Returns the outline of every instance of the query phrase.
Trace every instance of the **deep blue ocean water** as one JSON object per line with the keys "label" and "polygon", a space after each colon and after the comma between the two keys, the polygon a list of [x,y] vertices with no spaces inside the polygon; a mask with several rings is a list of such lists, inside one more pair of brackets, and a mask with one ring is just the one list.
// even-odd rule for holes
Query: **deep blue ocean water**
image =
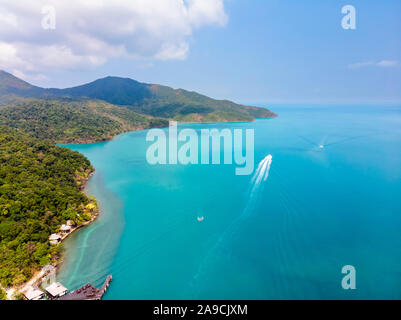
{"label": "deep blue ocean water", "polygon": [[[97,221],[73,235],[65,242],[65,261],[57,279],[72,290],[88,282],[99,286],[107,274],[112,274],[114,279],[104,299],[401,299],[401,108],[387,105],[367,106],[323,106],[296,105],[271,107],[280,117],[250,123],[188,124],[179,127],[199,130],[205,128],[238,128],[255,130],[255,168],[269,154],[273,156],[268,178],[255,187],[252,176],[235,176],[234,165],[151,166],[146,162],[145,153],[150,143],[145,141],[146,131],[126,133],[109,142],[86,145],[68,145],[89,158],[97,171],[88,184],[87,192],[97,197],[103,212]],[[356,268],[356,290],[343,290],[341,268],[350,264]]]}

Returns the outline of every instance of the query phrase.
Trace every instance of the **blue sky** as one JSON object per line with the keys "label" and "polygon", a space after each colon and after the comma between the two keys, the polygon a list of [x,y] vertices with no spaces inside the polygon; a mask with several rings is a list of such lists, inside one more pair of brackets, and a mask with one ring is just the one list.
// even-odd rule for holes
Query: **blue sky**
{"label": "blue sky", "polygon": [[[145,55],[150,50],[142,50],[140,59],[111,53],[104,62],[91,66],[80,65],[64,68],[62,58],[56,65],[38,70],[23,70],[15,64],[16,74],[25,75],[27,80],[41,86],[67,87],[84,83],[109,75],[128,77],[144,82],[165,84],[177,88],[192,90],[214,97],[249,103],[290,102],[328,102],[401,101],[401,0],[351,0],[347,1],[287,0],[225,0],[222,14],[221,8],[215,8],[214,15],[191,20],[191,32],[180,35],[180,41],[185,38],[186,52],[177,58],[158,58],[153,54]],[[353,5],[356,9],[356,30],[344,30],[341,26],[342,15],[341,8],[345,5]],[[0,34],[0,41],[13,43]],[[7,69],[7,62],[0,62],[0,66]],[[39,33],[37,42],[42,42]],[[59,18],[64,13],[57,13]],[[35,77],[35,72],[41,75]]]}

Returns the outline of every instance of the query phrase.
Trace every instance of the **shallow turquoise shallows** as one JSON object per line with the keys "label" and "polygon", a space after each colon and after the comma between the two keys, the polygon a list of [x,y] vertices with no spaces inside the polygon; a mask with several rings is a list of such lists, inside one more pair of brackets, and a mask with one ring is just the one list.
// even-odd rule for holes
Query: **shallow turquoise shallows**
{"label": "shallow turquoise shallows", "polygon": [[[103,212],[97,221],[73,235],[65,242],[66,256],[57,279],[71,290],[89,282],[99,286],[109,273],[114,279],[104,299],[385,299],[401,299],[401,108],[393,106],[271,106],[280,117],[248,123],[202,124],[183,125],[178,128],[255,129],[255,169],[267,155],[272,154],[271,168],[263,167],[266,179],[252,180],[252,176],[235,176],[235,165],[190,165],[150,166],[145,157],[148,144],[145,139],[147,131],[126,133],[109,142],[86,145],[69,145],[89,158],[97,171],[87,186],[87,192],[97,197]],[[356,271],[356,290],[343,290],[342,285],[342,266],[353,265]]]}

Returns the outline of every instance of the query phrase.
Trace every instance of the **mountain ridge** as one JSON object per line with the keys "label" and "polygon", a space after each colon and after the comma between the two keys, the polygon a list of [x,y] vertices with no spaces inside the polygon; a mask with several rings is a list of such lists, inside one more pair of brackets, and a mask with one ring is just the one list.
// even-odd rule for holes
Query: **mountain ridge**
{"label": "mountain ridge", "polygon": [[173,119],[184,122],[211,122],[234,121],[252,121],[256,118],[270,118],[278,115],[265,108],[241,105],[228,100],[216,100],[196,92],[183,89],[174,89],[165,85],[142,83],[134,79],[109,76],[81,85],[63,89],[37,87],[4,71],[0,71],[0,101],[6,103],[18,97],[42,99],[80,99],[101,100],[114,105],[127,107],[139,113],[153,116]]}

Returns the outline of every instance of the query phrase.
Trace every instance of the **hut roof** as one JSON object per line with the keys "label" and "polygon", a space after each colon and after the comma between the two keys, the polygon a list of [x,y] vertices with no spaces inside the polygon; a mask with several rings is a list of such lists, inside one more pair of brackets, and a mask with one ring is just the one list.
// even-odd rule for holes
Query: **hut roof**
{"label": "hut roof", "polygon": [[44,294],[38,287],[34,286],[29,286],[27,290],[26,290],[24,294],[27,299],[30,300],[35,300],[40,299],[43,295]]}
{"label": "hut roof", "polygon": [[60,240],[61,238],[61,236],[57,234],[52,234],[49,236],[49,240]]}
{"label": "hut roof", "polygon": [[67,292],[67,288],[64,287],[61,283],[57,282],[54,283],[50,285],[50,286],[46,288],[46,290],[51,296],[56,297],[63,295]]}
{"label": "hut roof", "polygon": [[71,226],[64,224],[62,226],[61,224],[60,230],[63,231],[70,231],[71,230]]}

